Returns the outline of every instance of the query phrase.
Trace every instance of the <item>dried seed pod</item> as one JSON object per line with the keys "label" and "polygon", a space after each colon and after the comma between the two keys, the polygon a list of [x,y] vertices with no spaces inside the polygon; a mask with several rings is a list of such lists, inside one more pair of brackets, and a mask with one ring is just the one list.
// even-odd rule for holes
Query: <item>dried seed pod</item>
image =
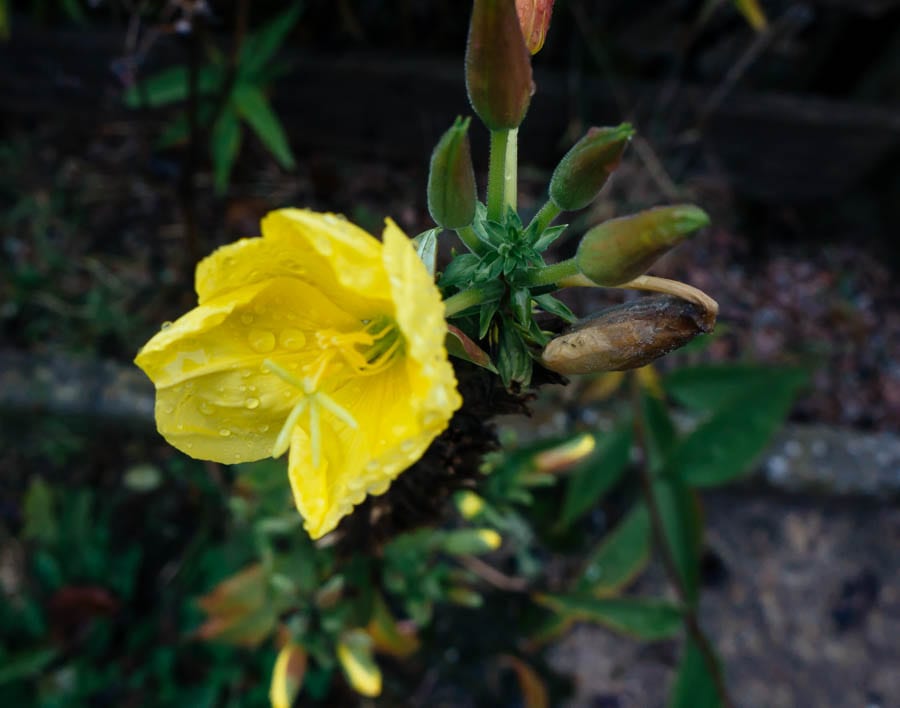
{"label": "dried seed pod", "polygon": [[641,367],[686,344],[699,334],[713,331],[716,316],[693,302],[670,296],[644,298],[609,308],[578,322],[567,331],[550,341],[544,349],[541,362],[548,369],[565,375],[627,370]]}

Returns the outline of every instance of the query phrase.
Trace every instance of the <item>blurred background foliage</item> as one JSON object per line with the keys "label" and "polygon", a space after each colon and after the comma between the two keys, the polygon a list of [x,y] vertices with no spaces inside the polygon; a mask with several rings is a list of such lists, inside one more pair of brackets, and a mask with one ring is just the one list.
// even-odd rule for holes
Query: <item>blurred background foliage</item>
{"label": "blurred background foliage", "polygon": [[[306,705],[353,705],[377,674],[385,705],[556,705],[579,690],[546,652],[576,623],[590,623],[664,647],[671,707],[719,705],[708,652],[695,631],[700,590],[715,583],[717,558],[703,532],[710,489],[742,479],[755,469],[785,418],[879,435],[898,432],[900,384],[896,227],[900,208],[900,21],[900,4],[890,0],[791,2],[558,0],[546,47],[535,61],[537,92],[522,134],[522,212],[535,212],[554,162],[588,125],[633,121],[639,136],[604,198],[571,221],[576,234],[603,218],[689,197],[713,212],[715,228],[661,263],[661,271],[705,288],[723,304],[719,332],[650,369],[547,388],[533,404],[534,420],[501,419],[501,448],[488,457],[479,488],[456,495],[454,512],[435,529],[397,535],[374,555],[306,541],[292,513],[281,462],[228,467],[186,459],[167,447],[147,424],[146,390],[125,372],[136,349],[158,326],[191,304],[190,279],[196,259],[218,244],[255,233],[259,215],[287,204],[340,211],[373,231],[390,214],[412,235],[429,226],[424,191],[429,150],[454,116],[467,111],[461,71],[469,4],[452,1],[160,2],[3,0],[0,4],[0,217],[4,254],[0,268],[3,445],[0,458],[0,704],[48,706],[266,706],[278,647],[297,643],[283,685]],[[574,292],[566,301],[579,314],[594,311],[616,296]],[[851,611],[890,581],[851,586]],[[626,691],[609,690],[607,705],[630,705]],[[865,694],[889,705],[889,691],[879,684]],[[749,496],[761,485],[759,474],[739,487]],[[476,160],[487,140],[473,131]],[[570,255],[576,241],[563,241],[558,255]]]}

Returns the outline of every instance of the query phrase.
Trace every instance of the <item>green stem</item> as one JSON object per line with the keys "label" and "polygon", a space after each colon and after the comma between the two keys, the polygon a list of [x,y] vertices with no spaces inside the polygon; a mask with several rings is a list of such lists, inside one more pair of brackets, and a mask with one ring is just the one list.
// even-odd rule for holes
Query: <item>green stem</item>
{"label": "green stem", "polygon": [[541,208],[534,217],[528,227],[530,229],[536,226],[537,234],[542,234],[558,216],[563,211],[552,202],[548,200]]}
{"label": "green stem", "polygon": [[487,200],[487,214],[489,220],[501,222],[504,211],[507,147],[510,130],[495,130],[491,132]]}
{"label": "green stem", "polygon": [[550,285],[559,283],[563,279],[576,275],[579,272],[574,258],[570,259],[532,271],[524,278],[520,281],[523,286],[530,287]]}
{"label": "green stem", "polygon": [[515,212],[517,208],[517,194],[518,190],[517,167],[518,128],[514,128],[509,131],[506,149],[504,179],[504,204]]}
{"label": "green stem", "polygon": [[497,298],[504,288],[503,283],[497,281],[473,287],[455,294],[444,301],[445,309],[445,317],[449,318],[465,310],[483,303],[493,298]]}
{"label": "green stem", "polygon": [[472,252],[478,255],[484,252],[483,245],[470,225],[456,230],[457,234],[467,248]]}

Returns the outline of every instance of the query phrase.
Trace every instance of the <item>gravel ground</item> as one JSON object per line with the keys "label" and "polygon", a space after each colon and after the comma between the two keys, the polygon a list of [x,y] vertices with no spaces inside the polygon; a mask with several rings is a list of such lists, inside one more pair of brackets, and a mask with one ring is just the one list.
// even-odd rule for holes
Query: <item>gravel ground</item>
{"label": "gravel ground", "polygon": [[[747,497],[730,492],[706,495],[708,546],[714,560],[702,598],[701,616],[723,658],[732,695],[741,708],[798,708],[826,706],[833,708],[888,708],[900,705],[900,566],[900,509],[843,500],[819,503],[791,496]],[[665,705],[666,690],[678,655],[675,642],[642,646],[593,626],[579,626],[551,650],[551,664],[560,672],[574,674],[577,690],[570,707],[653,708]],[[661,589],[660,569],[652,568],[637,590],[649,593]]]}

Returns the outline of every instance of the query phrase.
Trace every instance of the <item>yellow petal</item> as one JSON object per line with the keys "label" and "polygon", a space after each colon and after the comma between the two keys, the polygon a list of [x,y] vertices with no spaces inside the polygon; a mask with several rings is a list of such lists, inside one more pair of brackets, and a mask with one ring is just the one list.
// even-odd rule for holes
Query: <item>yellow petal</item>
{"label": "yellow petal", "polygon": [[300,691],[305,673],[307,662],[307,655],[305,650],[296,643],[288,642],[282,648],[279,653],[272,673],[269,696],[272,708],[290,708]]}
{"label": "yellow petal", "polygon": [[387,283],[380,261],[380,245],[376,239],[340,216],[297,209],[282,209],[268,214],[262,221],[263,238],[245,239],[219,249],[198,265],[195,284],[200,304],[250,284],[278,277],[296,278],[311,284],[344,310],[365,318],[384,310],[383,300],[388,294]]}
{"label": "yellow petal", "polygon": [[442,431],[452,415],[463,403],[457,391],[457,382],[445,348],[447,326],[444,317],[444,305],[437,287],[413,248],[411,242],[389,218],[383,235],[384,245],[383,258],[390,282],[391,294],[395,309],[395,318],[405,340],[408,372],[415,397],[413,403],[419,415],[428,419],[426,427],[438,428],[436,434]]}
{"label": "yellow petal", "polygon": [[231,463],[254,460],[269,456],[282,424],[301,393],[264,368],[263,361],[271,359],[286,367],[298,367],[319,353],[315,346],[315,332],[324,328],[353,330],[359,327],[358,320],[333,305],[320,292],[301,281],[281,278],[239,288],[194,309],[151,339],[134,360],[157,385],[156,418],[159,432],[175,447],[193,457]]}
{"label": "yellow petal", "polygon": [[359,630],[353,630],[344,634],[337,647],[337,657],[352,688],[362,695],[372,697],[377,696],[381,693],[382,683],[382,678],[380,670],[372,657],[371,640],[368,635]]}
{"label": "yellow petal", "polygon": [[346,515],[369,494],[382,494],[398,475],[421,457],[435,437],[445,429],[453,413],[461,404],[455,377],[444,347],[446,324],[443,317],[443,304],[436,286],[405,235],[390,220],[384,234],[384,263],[389,277],[395,318],[404,340],[403,353],[384,371],[369,377],[362,377],[338,386],[328,394],[357,421],[358,427],[354,429],[325,414],[322,429],[322,458],[318,467],[313,464],[312,448],[307,432],[300,426],[294,431],[289,462],[289,475],[296,503],[311,537],[317,538],[334,529],[342,517]]}

